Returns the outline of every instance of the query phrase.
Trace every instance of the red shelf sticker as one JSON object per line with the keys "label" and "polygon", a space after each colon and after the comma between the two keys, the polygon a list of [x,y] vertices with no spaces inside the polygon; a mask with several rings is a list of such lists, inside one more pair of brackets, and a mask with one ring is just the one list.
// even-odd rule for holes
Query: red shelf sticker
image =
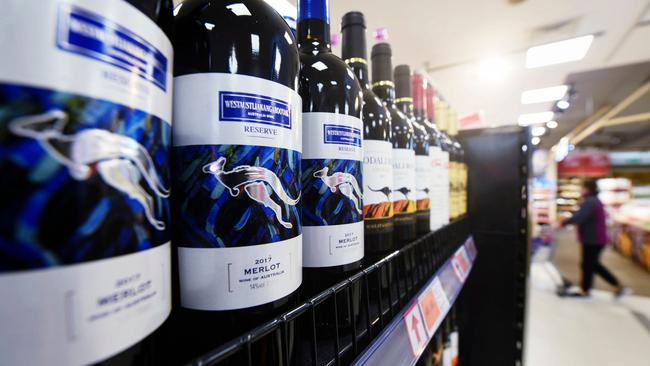
{"label": "red shelf sticker", "polygon": [[440,318],[441,312],[440,308],[434,296],[433,289],[429,287],[418,297],[418,302],[421,312],[423,316],[426,329],[429,337],[432,337],[435,331],[438,322]]}
{"label": "red shelf sticker", "polygon": [[415,302],[406,312],[404,316],[404,323],[406,327],[411,347],[414,355],[417,357],[428,343],[428,337],[425,329],[424,328],[424,322],[419,309],[419,308]]}

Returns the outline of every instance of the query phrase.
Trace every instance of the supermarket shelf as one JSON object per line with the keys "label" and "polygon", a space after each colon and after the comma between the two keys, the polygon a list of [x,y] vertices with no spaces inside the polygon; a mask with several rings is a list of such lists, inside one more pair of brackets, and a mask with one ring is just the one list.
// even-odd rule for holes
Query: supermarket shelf
{"label": "supermarket shelf", "polygon": [[[375,354],[384,347],[384,342],[398,339],[397,325],[403,322],[402,317],[413,303],[415,298],[435,285],[448,300],[449,304],[453,303],[471,267],[476,251],[469,232],[469,218],[463,217],[436,231],[421,237],[343,281],[325,290],[296,307],[225,344],[215,345],[215,349],[188,363],[188,365],[255,365],[255,345],[262,343],[273,345],[273,350],[268,350],[275,360],[269,360],[268,364],[284,365],[288,363],[317,366],[364,364],[364,356],[374,360]],[[439,323],[448,309],[442,306]],[[330,317],[333,321],[323,325],[322,319]],[[417,360],[418,351],[413,353],[412,360]],[[302,333],[298,337],[292,330]]]}
{"label": "supermarket shelf", "polygon": [[415,296],[411,300],[391,323],[355,361],[353,365],[415,365],[420,356],[456,300],[471,269],[477,252],[471,236],[442,266],[419,293]]}

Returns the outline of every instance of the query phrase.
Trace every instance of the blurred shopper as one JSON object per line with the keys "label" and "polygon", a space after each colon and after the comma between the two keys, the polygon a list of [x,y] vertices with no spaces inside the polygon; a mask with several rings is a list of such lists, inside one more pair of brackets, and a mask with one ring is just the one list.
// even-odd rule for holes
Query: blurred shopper
{"label": "blurred shopper", "polygon": [[582,191],[583,201],[578,211],[570,218],[563,221],[560,226],[575,225],[578,227],[578,233],[582,251],[582,262],[581,266],[582,272],[582,291],[574,296],[585,297],[589,296],[593,281],[594,273],[598,274],[607,282],[611,285],[616,287],[616,296],[623,296],[631,291],[627,288],[622,286],[619,281],[600,261],[600,256],[608,241],[606,222],[606,215],[604,206],[598,197],[598,188],[595,180],[588,180],[583,183],[581,193]]}

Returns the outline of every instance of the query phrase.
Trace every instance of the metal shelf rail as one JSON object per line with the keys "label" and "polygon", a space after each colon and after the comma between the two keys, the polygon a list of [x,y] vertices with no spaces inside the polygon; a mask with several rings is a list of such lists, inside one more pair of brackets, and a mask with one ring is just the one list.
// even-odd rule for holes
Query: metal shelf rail
{"label": "metal shelf rail", "polygon": [[[241,336],[217,347],[213,350],[187,363],[195,366],[218,365],[258,365],[256,346],[266,344],[264,365],[310,365],[315,366],[375,364],[384,352],[379,352],[388,346],[392,347],[401,342],[396,351],[409,355],[412,362],[391,364],[414,364],[423,348],[411,353],[400,345],[409,341],[403,317],[407,314],[412,315],[420,297],[427,291],[433,290],[440,312],[438,319],[433,323],[436,328],[455,299],[471,267],[476,251],[470,236],[468,218],[464,217],[455,221],[444,227],[419,238],[341,282],[325,290],[294,308]],[[429,338],[429,333],[423,333],[422,337]],[[435,329],[429,327],[432,336]],[[447,302],[439,303],[446,298]]]}

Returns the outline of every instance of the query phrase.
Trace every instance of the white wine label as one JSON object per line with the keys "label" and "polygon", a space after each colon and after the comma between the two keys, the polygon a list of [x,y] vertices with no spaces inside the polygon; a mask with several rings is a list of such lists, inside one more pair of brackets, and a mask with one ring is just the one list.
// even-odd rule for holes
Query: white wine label
{"label": "white wine label", "polygon": [[175,78],[174,109],[175,128],[173,130],[174,146],[205,145],[233,145],[281,148],[301,152],[301,98],[294,90],[274,82],[259,78],[243,75],[216,73],[200,73],[179,76]]}
{"label": "white wine label", "polygon": [[432,158],[428,155],[416,155],[415,159],[416,167],[416,195],[417,211],[423,211],[430,212],[430,194],[432,190],[433,173],[432,168]]}
{"label": "white wine label", "polygon": [[230,310],[251,307],[274,301],[292,293],[301,284],[301,257],[302,233],[299,204],[304,197],[301,193],[300,161],[301,139],[301,99],[295,91],[272,81],[243,75],[204,73],[175,77],[173,162],[176,173],[174,189],[179,198],[174,243],[178,247],[181,303],[184,307],[205,310]]}
{"label": "white wine label", "polygon": [[442,358],[442,366],[453,366],[452,350],[451,350],[450,346],[446,346],[443,351]]}
{"label": "white wine label", "polygon": [[305,237],[309,237],[317,241],[316,245],[312,245],[305,239],[305,249],[303,257],[303,267],[325,267],[341,265],[357,261],[363,258],[364,252],[363,221],[353,223],[337,225],[319,226],[304,226]]}
{"label": "white wine label", "polygon": [[193,248],[180,246],[178,249],[181,302],[182,307],[201,310],[234,310],[268,303],[290,294],[300,286],[302,278],[301,260],[302,256],[302,237],[298,236],[284,241],[267,244],[236,248]]}
{"label": "white wine label", "polygon": [[457,362],[459,347],[459,335],[458,331],[454,331],[449,334],[450,339],[451,351],[452,363],[453,363]]}
{"label": "white wine label", "polygon": [[303,205],[302,213],[304,238],[303,255],[303,267],[323,267],[347,264],[362,259],[364,251],[363,238],[363,221],[362,162],[363,157],[362,120],[351,116],[331,113],[303,113],[303,140],[302,177],[303,189],[302,193]]}
{"label": "white wine label", "polygon": [[394,205],[395,214],[401,214],[414,213],[416,210],[416,206],[415,157],[415,152],[411,149],[393,149],[393,178],[394,185],[392,194],[392,198]]}
{"label": "white wine label", "polygon": [[431,201],[430,212],[431,223],[430,228],[432,230],[436,230],[448,223],[448,211],[449,189],[449,179],[447,175],[447,172],[444,152],[439,147],[432,147],[430,149],[431,165],[431,180],[432,180],[430,196]]}
{"label": "white wine label", "polygon": [[443,226],[449,223],[450,213],[450,203],[451,191],[450,186],[449,153],[445,151],[442,151],[442,171],[440,175],[441,179],[440,183],[442,187],[442,191],[440,205],[440,209],[439,209],[441,221],[440,221]]}
{"label": "white wine label", "polygon": [[0,24],[0,44],[5,56],[0,62],[0,82],[17,84],[60,91],[108,101],[140,110],[157,116],[166,121],[171,121],[172,69],[172,47],[170,41],[154,22],[131,5],[123,1],[113,0],[98,2],[94,0],[41,1],[37,0],[10,0],[3,3],[3,18]]}
{"label": "white wine label", "polygon": [[11,185],[0,192],[1,241],[4,247],[0,256],[0,291],[4,299],[0,304],[0,365],[28,365],[45,364],[72,365],[93,364],[108,358],[140,341],[163,323],[170,311],[170,222],[169,218],[172,76],[172,45],[152,20],[125,1],[68,0],[64,1],[10,0],[3,3],[3,15],[0,24],[0,48],[5,56],[0,61],[0,166]]}
{"label": "white wine label", "polygon": [[166,243],[153,249],[104,260],[40,270],[19,272],[0,275],[0,286],[4,300],[0,302],[0,316],[2,323],[0,350],[0,365],[83,365],[97,362],[129,347],[160,326],[171,312],[170,273],[170,244]]}
{"label": "white wine label", "polygon": [[372,220],[389,218],[394,215],[391,197],[393,186],[392,145],[389,141],[371,140],[364,140],[363,182],[364,220]]}
{"label": "white wine label", "polygon": [[363,126],[362,121],[358,118],[346,115],[331,113],[312,112],[312,113],[302,113],[303,123],[303,159],[340,159],[358,161],[362,161],[363,157]]}

